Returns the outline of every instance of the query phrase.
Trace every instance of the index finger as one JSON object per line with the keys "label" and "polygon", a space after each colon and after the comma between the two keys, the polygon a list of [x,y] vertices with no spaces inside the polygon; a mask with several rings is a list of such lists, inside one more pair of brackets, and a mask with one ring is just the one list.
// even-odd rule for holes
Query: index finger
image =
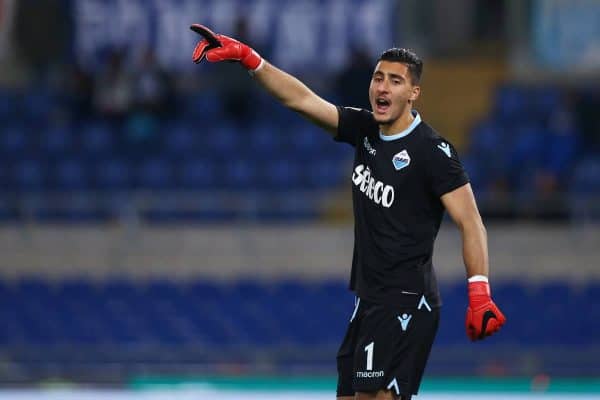
{"label": "index finger", "polygon": [[198,24],[192,24],[190,27],[191,30],[199,34],[205,38],[212,48],[213,47],[221,47],[221,43],[219,41],[216,37],[216,34],[213,32],[208,28],[202,25]]}

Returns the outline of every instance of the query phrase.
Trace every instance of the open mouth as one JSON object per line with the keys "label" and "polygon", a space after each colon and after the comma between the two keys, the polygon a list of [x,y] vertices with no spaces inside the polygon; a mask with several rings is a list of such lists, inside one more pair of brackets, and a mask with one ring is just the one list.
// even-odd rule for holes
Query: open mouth
{"label": "open mouth", "polygon": [[384,98],[377,98],[375,102],[376,110],[374,110],[378,113],[383,113],[387,112],[391,105],[390,101]]}

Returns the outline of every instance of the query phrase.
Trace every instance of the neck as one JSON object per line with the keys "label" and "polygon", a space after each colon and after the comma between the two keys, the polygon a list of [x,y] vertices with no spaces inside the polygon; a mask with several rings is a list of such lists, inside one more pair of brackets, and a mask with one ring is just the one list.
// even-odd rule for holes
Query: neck
{"label": "neck", "polygon": [[408,128],[415,118],[412,114],[410,107],[406,107],[404,111],[399,118],[394,121],[390,124],[381,124],[379,125],[381,133],[384,135],[393,135],[404,130]]}

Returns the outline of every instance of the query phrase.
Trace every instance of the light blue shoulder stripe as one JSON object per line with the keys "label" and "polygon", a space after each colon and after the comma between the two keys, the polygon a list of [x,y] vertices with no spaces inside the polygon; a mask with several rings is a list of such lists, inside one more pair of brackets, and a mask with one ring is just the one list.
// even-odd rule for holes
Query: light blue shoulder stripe
{"label": "light blue shoulder stripe", "polygon": [[413,113],[414,119],[410,126],[401,132],[393,135],[384,135],[380,130],[379,135],[381,140],[386,141],[391,141],[399,139],[404,137],[410,134],[421,122],[421,118],[419,114],[415,109],[411,111]]}

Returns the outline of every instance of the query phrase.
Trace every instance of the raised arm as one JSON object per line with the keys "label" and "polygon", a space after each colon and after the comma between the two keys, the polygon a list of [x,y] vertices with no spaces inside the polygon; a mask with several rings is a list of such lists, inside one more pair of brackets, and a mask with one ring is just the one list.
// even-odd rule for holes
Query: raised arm
{"label": "raised arm", "polygon": [[332,135],[336,134],[338,123],[338,113],[337,109],[334,105],[317,95],[303,83],[293,76],[279,69],[270,63],[263,61],[263,65],[254,75],[255,79],[271,94],[285,106],[299,113],[311,121],[323,128]]}
{"label": "raised arm", "polygon": [[335,106],[317,95],[298,79],[272,65],[265,60],[255,51],[248,46],[230,37],[214,33],[202,25],[194,24],[190,28],[205,38],[196,45],[193,56],[193,61],[197,63],[206,58],[209,62],[230,61],[237,61],[248,70],[262,87],[287,107],[297,112],[324,129],[332,135],[336,134],[338,123],[338,112]]}

